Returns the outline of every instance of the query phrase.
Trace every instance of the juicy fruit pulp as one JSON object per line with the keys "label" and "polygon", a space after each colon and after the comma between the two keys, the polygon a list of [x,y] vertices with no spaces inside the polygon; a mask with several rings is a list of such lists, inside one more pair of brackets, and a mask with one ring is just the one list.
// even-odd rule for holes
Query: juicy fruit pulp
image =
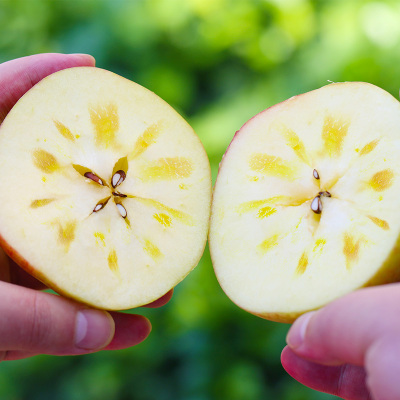
{"label": "juicy fruit pulp", "polygon": [[188,124],[167,104],[147,89],[105,70],[85,67],[63,70],[47,77],[22,97],[7,117],[0,130],[0,180],[2,189],[0,193],[0,240],[6,252],[28,271],[59,292],[97,307],[109,309],[127,309],[148,303],[163,295],[185,277],[200,259],[206,242],[211,198],[211,181],[209,163],[201,143]]}
{"label": "juicy fruit pulp", "polygon": [[210,232],[210,249],[216,274],[223,289],[236,304],[250,312],[268,319],[289,322],[302,313],[317,308],[346,293],[362,286],[394,281],[400,278],[399,256],[400,211],[400,103],[385,91],[367,83],[339,83],[297,96],[266,110],[247,122],[235,136],[226,153],[221,164],[214,193]]}

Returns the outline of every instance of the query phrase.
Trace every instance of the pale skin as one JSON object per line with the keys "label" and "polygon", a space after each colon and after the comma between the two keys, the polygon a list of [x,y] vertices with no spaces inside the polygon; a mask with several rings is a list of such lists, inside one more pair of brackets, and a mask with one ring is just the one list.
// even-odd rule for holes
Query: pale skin
{"label": "pale skin", "polygon": [[317,390],[333,394],[347,400],[400,400],[400,284],[391,284],[378,287],[362,289],[336,300],[318,311],[305,314],[296,321],[289,331],[287,338],[288,345],[282,352],[282,364],[289,374],[303,384]]}
{"label": "pale skin", "polygon": [[[46,286],[19,268],[0,248],[0,361],[25,358],[40,354],[63,355],[75,355],[95,352],[101,350],[115,350],[133,346],[143,341],[151,332],[151,324],[147,318],[137,315],[96,310],[63,297],[40,291]],[[70,55],[58,54],[40,54],[10,61],[0,65],[0,124],[21,96],[44,77],[59,70],[71,67],[86,66],[95,66],[95,59],[89,55],[75,54]],[[167,303],[172,295],[172,290],[161,298],[150,304],[146,307],[159,307]]]}

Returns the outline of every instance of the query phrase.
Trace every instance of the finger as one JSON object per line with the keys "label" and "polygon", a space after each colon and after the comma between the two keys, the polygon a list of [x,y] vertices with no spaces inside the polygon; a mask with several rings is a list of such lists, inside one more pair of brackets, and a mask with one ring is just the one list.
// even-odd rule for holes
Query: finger
{"label": "finger", "polygon": [[77,54],[62,54],[51,53],[47,54],[42,54],[34,55],[17,59],[0,64],[0,124],[17,101],[24,94],[33,86],[46,76],[62,69],[80,66],[94,66],[95,62],[93,57],[89,55]]}
{"label": "finger", "polygon": [[374,399],[396,400],[400,398],[400,387],[399,383],[400,369],[400,340],[398,336],[389,336],[389,335],[376,342],[375,342],[368,351],[365,362],[365,368],[368,375],[367,384],[371,392]]}
{"label": "finger", "polygon": [[9,282],[11,281],[10,268],[10,259],[3,250],[3,249],[0,248],[0,281]]}
{"label": "finger", "polygon": [[[103,350],[118,350],[134,346],[140,343],[146,339],[151,331],[151,324],[149,320],[142,316],[130,314],[126,314],[117,312],[110,312],[115,324],[115,332],[112,341]],[[30,351],[4,351],[0,353],[0,360],[16,360],[30,357],[40,354]]]}
{"label": "finger", "polygon": [[0,247],[0,281],[12,283],[22,286],[38,290],[42,290],[48,287],[42,283],[26,272],[21,268],[11,259],[6,255],[4,251]]}
{"label": "finger", "polygon": [[11,361],[23,359],[32,357],[40,354],[36,353],[24,351],[2,351],[0,355],[0,361]]}
{"label": "finger", "polygon": [[362,366],[369,348],[387,334],[400,335],[400,284],[393,284],[372,288],[363,289],[343,297],[329,304],[319,311],[306,314],[295,321],[288,334],[287,339],[288,345],[299,355],[312,361],[329,365],[345,363]]}
{"label": "finger", "polygon": [[347,400],[367,400],[371,398],[366,384],[366,375],[365,371],[362,367],[345,364],[341,366],[325,366],[308,361],[298,356],[287,346],[283,351],[281,357],[282,364],[286,371],[295,379],[304,385],[318,391],[335,395]]}
{"label": "finger", "polygon": [[29,289],[6,283],[0,281],[0,350],[6,351],[11,350],[25,351],[34,353],[63,355],[64,354],[81,354],[98,350],[107,346],[113,338],[114,332],[114,322],[108,312],[87,308],[82,305],[58,296]]}
{"label": "finger", "polygon": [[109,345],[104,350],[116,350],[131,347],[137,345],[147,338],[151,331],[151,324],[149,320],[142,316],[138,315],[114,312],[110,312],[115,324],[115,333],[113,338]]}
{"label": "finger", "polygon": [[173,293],[173,289],[172,289],[164,295],[158,299],[142,307],[153,308],[157,308],[163,306],[169,302],[172,297]]}
{"label": "finger", "polygon": [[35,278],[20,267],[12,260],[10,258],[9,262],[10,280],[9,282],[18,285],[37,290],[43,290],[47,288],[46,285]]}
{"label": "finger", "polygon": [[[134,346],[140,343],[146,339],[151,331],[151,324],[149,320],[143,316],[114,312],[110,312],[115,324],[115,332],[112,341],[103,350],[118,350]],[[0,361],[17,360],[32,357],[41,353],[28,351],[18,351],[4,351],[0,352]]]}

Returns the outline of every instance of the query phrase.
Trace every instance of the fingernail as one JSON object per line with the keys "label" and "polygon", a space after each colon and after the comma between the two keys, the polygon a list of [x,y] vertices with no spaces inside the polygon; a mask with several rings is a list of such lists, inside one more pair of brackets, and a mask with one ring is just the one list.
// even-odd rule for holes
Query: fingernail
{"label": "fingernail", "polygon": [[299,348],[304,342],[306,330],[310,320],[315,312],[308,312],[297,319],[294,323],[290,329],[286,338],[287,343],[290,348],[295,349]]}
{"label": "fingernail", "polygon": [[84,309],[79,311],[78,311],[76,319],[75,338],[75,344],[77,348],[87,350],[93,350],[103,348],[110,342],[114,335],[115,327],[114,322],[111,316],[108,312],[99,310],[89,309]]}
{"label": "fingernail", "polygon": [[69,53],[69,55],[85,57],[90,58],[93,64],[94,66],[96,62],[96,61],[94,57],[95,56],[89,55],[91,54],[81,53]]}

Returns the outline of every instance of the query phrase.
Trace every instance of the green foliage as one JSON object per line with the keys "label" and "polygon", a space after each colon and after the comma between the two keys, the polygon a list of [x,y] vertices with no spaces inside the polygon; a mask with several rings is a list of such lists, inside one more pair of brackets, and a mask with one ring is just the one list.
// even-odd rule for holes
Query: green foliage
{"label": "green foliage", "polygon": [[[40,52],[90,53],[97,58],[97,66],[114,71],[151,89],[184,114],[201,138],[209,155],[215,180],[219,162],[235,131],[256,113],[291,96],[320,87],[331,81],[361,80],[379,85],[397,97],[400,59],[400,4],[396,0],[74,0],[0,0],[0,62]],[[279,360],[288,326],[261,320],[240,310],[225,297],[214,278],[208,249],[199,266],[176,290],[173,300],[160,310],[139,310],[153,321],[153,332],[144,343],[132,349],[75,357],[58,358],[47,356],[0,364],[0,398],[4,400],[72,399],[77,400],[124,399],[247,400],[273,399],[294,400],[321,400],[334,398],[303,387],[284,373]]]}

